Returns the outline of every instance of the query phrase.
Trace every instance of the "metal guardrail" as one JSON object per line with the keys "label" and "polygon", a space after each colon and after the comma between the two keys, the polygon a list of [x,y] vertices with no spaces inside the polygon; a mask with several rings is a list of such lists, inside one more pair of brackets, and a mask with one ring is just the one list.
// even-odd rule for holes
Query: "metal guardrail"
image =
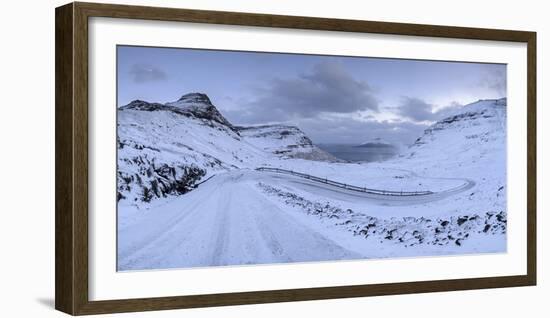
{"label": "metal guardrail", "polygon": [[199,182],[193,185],[194,188],[196,188],[200,185],[208,181],[212,178],[216,176],[216,174],[214,174],[212,175],[206,179]]}
{"label": "metal guardrail", "polygon": [[381,195],[394,196],[416,196],[429,195],[434,193],[431,191],[396,191],[375,189],[357,186],[339,182],[325,178],[318,177],[307,174],[284,169],[276,168],[264,167],[260,167],[255,169],[258,171],[265,171],[292,175],[296,176],[317,182],[349,190],[365,193]]}

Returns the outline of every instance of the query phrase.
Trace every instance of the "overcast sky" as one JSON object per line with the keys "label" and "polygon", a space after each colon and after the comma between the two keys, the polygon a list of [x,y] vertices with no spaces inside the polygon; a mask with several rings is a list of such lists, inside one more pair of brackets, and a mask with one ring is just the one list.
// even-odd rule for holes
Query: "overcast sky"
{"label": "overcast sky", "polygon": [[213,103],[228,120],[236,125],[250,125],[274,123],[284,123],[298,126],[316,143],[339,143],[356,144],[379,138],[398,144],[410,144],[433,122],[446,116],[466,104],[482,99],[506,97],[506,65],[499,64],[464,63],[372,58],[203,50],[118,46],[118,107],[137,99],[163,103],[177,100],[181,95],[191,92],[207,93]]}

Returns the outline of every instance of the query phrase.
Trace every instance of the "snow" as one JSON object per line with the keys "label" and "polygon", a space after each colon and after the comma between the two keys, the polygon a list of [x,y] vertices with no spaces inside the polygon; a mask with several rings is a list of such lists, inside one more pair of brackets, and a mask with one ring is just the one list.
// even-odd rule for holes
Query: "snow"
{"label": "snow", "polygon": [[260,192],[254,181],[244,177],[240,171],[234,171],[214,178],[200,187],[200,191],[192,191],[188,195],[179,197],[169,204],[149,211],[136,220],[119,229],[119,270],[225,265],[234,264],[251,264],[357,258],[362,256],[347,250],[313,229],[307,227],[284,208],[268,200]]}
{"label": "snow", "polygon": [[279,125],[265,125],[261,126],[238,127],[239,132],[247,142],[267,152],[283,156],[287,158],[301,158],[309,160],[338,162],[338,159],[316,146],[312,142],[299,128],[293,126]]}
{"label": "snow", "polygon": [[[130,270],[356,259],[506,252],[506,100],[482,100],[460,109],[457,113],[434,124],[410,147],[391,160],[371,163],[345,163],[324,155],[298,127],[280,125],[237,127],[231,125],[202,94],[183,95],[179,103],[156,104],[143,102],[137,107],[120,107],[118,121],[119,155],[118,254],[118,270]],[[259,167],[275,167],[304,173],[362,187],[398,191],[430,191],[434,194],[421,197],[393,197],[363,194],[318,183],[294,176],[254,170]],[[152,183],[162,190],[144,201],[143,188],[154,194]],[[378,232],[374,234],[372,224],[377,224]]]}

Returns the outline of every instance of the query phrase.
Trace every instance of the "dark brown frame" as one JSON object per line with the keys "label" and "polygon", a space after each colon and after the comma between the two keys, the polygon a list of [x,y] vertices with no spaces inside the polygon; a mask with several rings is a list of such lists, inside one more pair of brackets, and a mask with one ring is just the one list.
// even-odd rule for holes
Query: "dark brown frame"
{"label": "dark brown frame", "polygon": [[[132,6],[74,2],[56,9],[56,44],[55,127],[56,131],[55,148],[56,167],[55,268],[55,309],[74,315],[156,310],[324,299],[447,291],[536,285],[536,32],[441,26],[289,16]],[[519,42],[527,43],[527,59],[528,63],[527,82],[528,131],[527,172],[527,275],[362,285],[200,295],[97,301],[89,301],[88,296],[88,82],[88,17],[104,17],[252,26],[403,35]]]}

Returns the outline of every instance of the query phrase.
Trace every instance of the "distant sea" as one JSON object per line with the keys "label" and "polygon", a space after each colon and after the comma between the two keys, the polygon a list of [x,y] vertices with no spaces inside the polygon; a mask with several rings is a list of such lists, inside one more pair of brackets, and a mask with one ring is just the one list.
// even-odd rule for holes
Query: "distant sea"
{"label": "distant sea", "polygon": [[397,148],[392,146],[386,146],[382,147],[378,146],[360,146],[340,144],[319,144],[318,147],[340,159],[353,162],[375,162],[388,160],[397,154]]}

